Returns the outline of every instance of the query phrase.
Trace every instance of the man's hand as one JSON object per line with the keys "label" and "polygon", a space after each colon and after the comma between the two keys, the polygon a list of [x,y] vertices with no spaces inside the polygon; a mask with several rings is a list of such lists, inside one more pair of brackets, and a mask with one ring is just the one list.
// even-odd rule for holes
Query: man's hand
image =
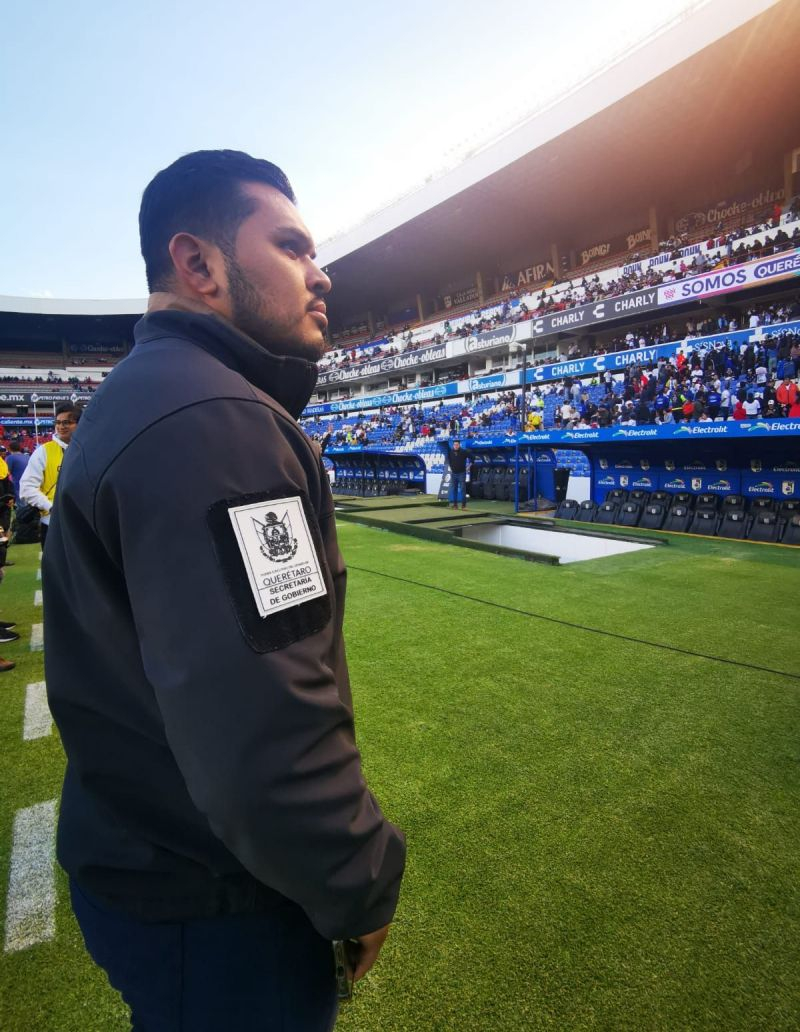
{"label": "man's hand", "polygon": [[355,959],[355,968],[353,974],[354,982],[359,980],[372,968],[387,937],[389,929],[389,924],[373,932],[360,936],[356,939],[360,948]]}

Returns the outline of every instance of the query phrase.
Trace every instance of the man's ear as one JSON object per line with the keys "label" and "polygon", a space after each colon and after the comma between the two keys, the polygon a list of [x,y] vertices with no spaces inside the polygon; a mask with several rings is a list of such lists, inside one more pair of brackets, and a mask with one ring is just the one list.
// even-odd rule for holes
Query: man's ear
{"label": "man's ear", "polygon": [[174,267],[174,274],[179,293],[196,297],[209,304],[225,294],[226,281],[223,257],[218,247],[190,233],[182,232],[175,235],[169,243],[169,251]]}

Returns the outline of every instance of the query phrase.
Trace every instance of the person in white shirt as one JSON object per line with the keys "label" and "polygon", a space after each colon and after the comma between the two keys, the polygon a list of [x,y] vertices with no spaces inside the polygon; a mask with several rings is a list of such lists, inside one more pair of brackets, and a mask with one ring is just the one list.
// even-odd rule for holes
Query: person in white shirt
{"label": "person in white shirt", "polygon": [[752,393],[748,393],[747,398],[743,405],[745,412],[749,418],[757,418],[761,413],[761,404],[759,399],[755,397]]}
{"label": "person in white shirt", "polygon": [[39,510],[41,519],[41,545],[44,546],[58,479],[64,452],[68,446],[81,415],[81,407],[70,403],[63,403],[56,408],[55,421],[55,432],[52,440],[36,448],[20,480],[19,489],[20,500]]}

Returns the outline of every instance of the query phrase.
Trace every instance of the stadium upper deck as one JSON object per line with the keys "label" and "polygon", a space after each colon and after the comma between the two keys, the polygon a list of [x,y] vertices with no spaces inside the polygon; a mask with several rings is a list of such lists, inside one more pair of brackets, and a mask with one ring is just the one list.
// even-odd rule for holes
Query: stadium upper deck
{"label": "stadium upper deck", "polygon": [[800,193],[798,125],[800,121],[796,42],[800,35],[800,5],[787,0],[775,4],[716,2],[677,25],[452,172],[319,249],[334,286],[329,307],[333,334],[355,325],[369,332],[444,315],[461,304],[481,304],[510,285],[525,287],[563,273],[580,276],[597,268],[596,261],[635,250],[645,254],[680,229],[707,231],[723,220],[757,221],[758,209]]}

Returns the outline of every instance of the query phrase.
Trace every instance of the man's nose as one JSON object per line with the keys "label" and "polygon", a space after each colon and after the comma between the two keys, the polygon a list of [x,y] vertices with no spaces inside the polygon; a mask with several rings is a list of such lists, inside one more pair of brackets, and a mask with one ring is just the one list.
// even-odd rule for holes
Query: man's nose
{"label": "man's nose", "polygon": [[320,295],[329,293],[333,284],[327,274],[311,259],[307,279],[307,285],[312,292]]}

